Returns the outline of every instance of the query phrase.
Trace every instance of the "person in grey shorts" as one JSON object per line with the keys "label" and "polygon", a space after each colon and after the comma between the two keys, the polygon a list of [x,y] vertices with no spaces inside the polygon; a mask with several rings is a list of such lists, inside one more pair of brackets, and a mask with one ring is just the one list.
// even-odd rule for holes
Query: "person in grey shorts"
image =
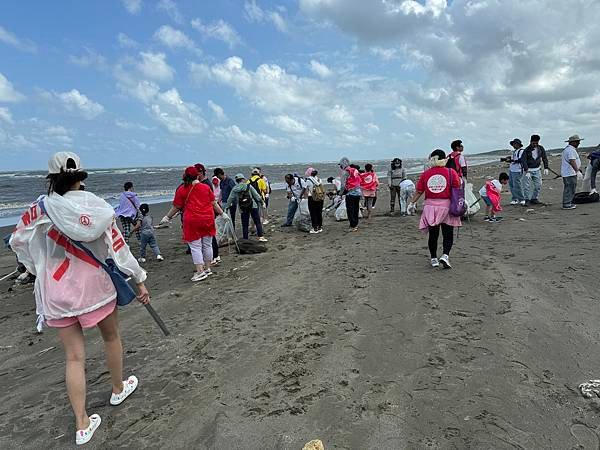
{"label": "person in grey shorts", "polygon": [[561,174],[564,186],[562,208],[565,209],[575,209],[576,205],[573,204],[578,178],[583,178],[581,171],[581,161],[577,149],[579,146],[582,139],[577,135],[573,135],[567,140],[568,144],[562,152],[561,163]]}

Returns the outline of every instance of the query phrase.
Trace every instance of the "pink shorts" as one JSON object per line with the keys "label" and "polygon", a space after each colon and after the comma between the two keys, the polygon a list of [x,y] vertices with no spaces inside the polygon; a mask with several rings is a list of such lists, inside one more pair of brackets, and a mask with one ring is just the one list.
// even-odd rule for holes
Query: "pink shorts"
{"label": "pink shorts", "polygon": [[115,310],[116,304],[116,298],[114,300],[103,306],[93,311],[76,316],[59,319],[50,319],[46,320],[46,324],[50,327],[57,328],[64,328],[79,323],[82,329],[87,329],[95,327],[98,323],[107,317]]}

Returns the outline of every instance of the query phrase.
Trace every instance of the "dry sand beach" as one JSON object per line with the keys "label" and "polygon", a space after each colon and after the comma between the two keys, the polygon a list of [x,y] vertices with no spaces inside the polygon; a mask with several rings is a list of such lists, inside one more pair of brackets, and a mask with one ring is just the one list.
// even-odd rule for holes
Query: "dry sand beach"
{"label": "dry sand beach", "polygon": [[[469,227],[463,226],[452,253],[453,271],[431,269],[425,239],[417,229],[417,218],[387,217],[388,190],[382,189],[374,218],[357,233],[347,233],[347,224],[326,220],[323,233],[315,236],[279,227],[279,219],[267,226],[268,253],[239,256],[222,249],[224,261],[207,282],[191,284],[192,264],[180,240],[178,223],[156,232],[166,261],[146,263],[153,304],[172,331],[165,339],[141,305],[131,305],[121,311],[121,330],[125,348],[125,373],[134,372],[140,380],[140,389],[120,407],[109,407],[109,376],[104,363],[102,341],[97,331],[88,332],[88,412],[101,414],[104,422],[87,448],[260,449],[299,449],[311,439],[320,438],[328,449],[599,448],[600,401],[581,397],[577,384],[600,375],[600,354],[596,347],[600,317],[597,295],[600,283],[595,264],[600,249],[597,234],[599,206],[592,203],[567,212],[560,209],[561,179],[545,181],[541,199],[549,205],[529,208],[505,206],[503,223],[484,223],[480,212]],[[31,286],[11,288],[10,282],[0,282],[0,448],[71,448],[74,425],[64,383],[64,358],[56,335],[51,329],[36,335],[34,303]],[[500,163],[472,169],[475,188],[479,189],[486,175],[498,176]],[[0,274],[12,271],[15,257],[5,249],[0,254]],[[165,205],[151,210],[157,222],[162,215]],[[283,216],[284,199],[278,200],[276,215]]]}

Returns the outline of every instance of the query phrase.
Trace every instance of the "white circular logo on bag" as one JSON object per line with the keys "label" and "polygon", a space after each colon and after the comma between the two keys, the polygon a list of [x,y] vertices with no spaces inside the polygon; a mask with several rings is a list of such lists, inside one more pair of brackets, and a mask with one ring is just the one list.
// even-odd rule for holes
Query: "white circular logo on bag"
{"label": "white circular logo on bag", "polygon": [[427,182],[427,187],[430,192],[435,193],[440,193],[446,190],[447,184],[447,180],[443,175],[437,174],[429,178]]}

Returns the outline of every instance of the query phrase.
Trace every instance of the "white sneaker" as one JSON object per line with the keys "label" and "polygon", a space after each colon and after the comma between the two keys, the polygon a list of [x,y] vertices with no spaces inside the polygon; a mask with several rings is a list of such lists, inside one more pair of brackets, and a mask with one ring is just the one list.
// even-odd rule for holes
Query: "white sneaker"
{"label": "white sneaker", "polygon": [[309,232],[309,234],[317,234],[318,232],[318,230],[311,229]]}
{"label": "white sneaker", "polygon": [[527,205],[526,204],[526,201],[522,200],[524,201],[520,201],[520,205],[523,206]]}
{"label": "white sneaker", "polygon": [[510,205],[516,205],[520,203],[516,200],[512,200],[510,203]]}
{"label": "white sneaker", "polygon": [[263,225],[268,225],[270,223],[269,220],[264,220],[263,223]]}
{"label": "white sneaker", "polygon": [[165,260],[164,259],[164,257],[163,256],[159,254],[159,255],[156,256],[156,260],[161,261]]}
{"label": "white sneaker", "polygon": [[98,414],[94,414],[89,416],[90,424],[86,429],[82,430],[76,430],[76,444],[81,445],[85,444],[90,441],[94,433],[101,423],[101,419]]}
{"label": "white sneaker", "polygon": [[316,231],[319,233],[323,232],[323,230],[321,227],[320,229]]}
{"label": "white sneaker", "polygon": [[114,406],[121,404],[128,396],[134,392],[138,385],[138,379],[132,374],[127,380],[123,381],[123,388],[122,392],[118,394],[112,393],[110,400],[110,404]]}
{"label": "white sneaker", "polygon": [[445,254],[443,254],[439,261],[444,268],[445,269],[451,269],[451,266],[449,260],[449,256]]}
{"label": "white sneaker", "polygon": [[259,236],[258,241],[263,242],[268,242],[268,239],[264,237],[260,237]]}
{"label": "white sneaker", "polygon": [[437,258],[432,258],[431,261],[431,266],[435,268],[440,266],[440,264]]}
{"label": "white sneaker", "polygon": [[196,282],[204,280],[209,277],[208,276],[204,271],[202,272],[196,272],[191,279],[191,281]]}
{"label": "white sneaker", "polygon": [[599,192],[594,188],[592,190],[591,188],[590,195],[592,194],[595,194]]}
{"label": "white sneaker", "polygon": [[140,263],[144,263],[146,262],[146,258],[138,258],[138,262]]}
{"label": "white sneaker", "polygon": [[211,269],[210,268],[206,268],[208,269],[205,269],[204,273],[208,276],[214,275],[213,274],[213,273]]}
{"label": "white sneaker", "polygon": [[213,266],[216,266],[220,264],[221,260],[220,256],[218,257],[213,259],[210,264]]}

